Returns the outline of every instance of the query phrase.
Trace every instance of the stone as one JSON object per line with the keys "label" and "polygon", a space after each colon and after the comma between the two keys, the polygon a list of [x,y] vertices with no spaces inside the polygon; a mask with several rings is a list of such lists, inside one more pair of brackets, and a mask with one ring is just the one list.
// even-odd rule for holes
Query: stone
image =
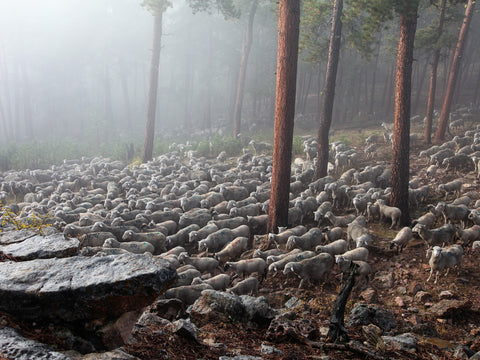
{"label": "stone", "polygon": [[107,348],[106,349],[112,350],[124,345],[128,341],[133,328],[140,316],[142,315],[143,311],[139,310],[140,311],[132,311],[122,314],[119,318],[112,322],[107,323],[100,329],[96,331],[96,334],[101,337],[103,345]]}
{"label": "stone", "polygon": [[303,305],[302,301],[298,299],[299,298],[293,296],[286,302],[285,303],[284,307],[290,310],[294,310],[294,309]]}
{"label": "stone", "polygon": [[7,255],[14,257],[18,261],[23,261],[37,259],[60,258],[68,257],[78,254],[80,246],[79,240],[74,238],[65,238],[63,234],[59,233],[49,236],[43,236],[37,235],[29,237],[20,242],[16,242],[6,245],[0,246],[0,251]]}
{"label": "stone", "polygon": [[387,346],[390,346],[397,350],[402,350],[410,352],[416,351],[417,347],[417,342],[414,334],[408,333],[398,335],[394,336],[382,336],[382,340],[384,341]]}
{"label": "stone", "polygon": [[455,298],[455,296],[453,292],[449,290],[444,290],[446,291],[442,291],[439,295],[439,298],[442,299],[451,299]]}
{"label": "stone", "polygon": [[150,311],[154,313],[167,320],[172,321],[181,317],[185,314],[186,310],[185,304],[181,300],[174,298],[170,299],[157,299],[150,307]]}
{"label": "stone", "polygon": [[371,288],[370,288],[363,291],[359,294],[359,297],[369,303],[375,302],[376,300],[377,294],[375,290]]}
{"label": "stone", "polygon": [[229,321],[231,320],[240,322],[243,318],[245,314],[245,309],[241,301],[240,297],[233,294],[208,289],[202,291],[201,296],[186,310],[192,320],[197,326],[201,327],[212,321]]}
{"label": "stone", "polygon": [[198,336],[198,330],[196,326],[189,320],[191,319],[181,319],[176,321],[172,322],[170,326],[167,326],[167,329],[171,331],[173,333],[175,333],[185,338],[193,340],[197,343],[199,343]]}
{"label": "stone", "polygon": [[480,351],[477,352],[468,359],[470,360],[480,360]]}
{"label": "stone", "polygon": [[470,309],[472,304],[469,300],[442,300],[430,307],[429,311],[432,315],[441,318],[452,318]]}
{"label": "stone", "polygon": [[424,291],[419,291],[415,294],[414,299],[414,301],[417,303],[421,303],[423,304],[432,298],[432,296],[428,293]]}
{"label": "stone", "polygon": [[415,281],[411,282],[408,287],[408,292],[410,295],[415,296],[419,291],[423,290],[422,285],[419,283]]}
{"label": "stone", "polygon": [[247,355],[238,355],[233,357],[225,356],[221,356],[220,355],[219,360],[263,360],[263,358],[262,357]]}
{"label": "stone", "polygon": [[118,317],[126,312],[140,309],[151,303],[177,275],[166,260],[155,258],[148,254],[125,254],[96,257],[83,257],[77,256],[59,259],[41,259],[22,262],[0,262],[0,310],[24,319],[53,319],[71,322],[80,320],[84,321],[106,317]]}
{"label": "stone", "polygon": [[245,309],[245,319],[242,321],[260,328],[267,328],[272,320],[277,314],[276,311],[271,308],[267,302],[265,297],[262,296],[258,297],[254,297],[246,295],[241,295],[240,298]]}
{"label": "stone", "polygon": [[395,278],[394,276],[394,272],[390,271],[380,271],[375,274],[374,280],[373,278],[372,282],[377,288],[386,289],[390,289],[393,287]]}
{"label": "stone", "polygon": [[456,347],[454,353],[453,352],[453,357],[457,359],[469,359],[474,353],[468,347],[459,345],[461,346],[459,346]]}
{"label": "stone", "polygon": [[127,353],[120,348],[115,350],[99,353],[91,353],[84,355],[79,354],[75,354],[72,352],[65,352],[65,354],[69,356],[73,360],[140,360],[139,358],[131,355]]}
{"label": "stone", "polygon": [[278,349],[273,346],[269,346],[264,343],[262,343],[261,346],[261,353],[267,355],[274,355],[283,356],[284,352]]}
{"label": "stone", "polygon": [[370,305],[359,303],[352,310],[348,317],[348,320],[346,324],[348,327],[360,325],[367,325],[371,323],[375,324],[385,331],[390,331],[396,324],[393,314],[390,310],[381,308],[377,306]]}
{"label": "stone", "polygon": [[405,307],[406,305],[404,301],[401,297],[397,296],[394,301],[395,301],[395,304],[399,307]]}
{"label": "stone", "polygon": [[0,245],[7,245],[15,243],[21,242],[29,238],[33,237],[37,235],[33,230],[24,229],[22,230],[14,230],[2,232],[0,234]]}
{"label": "stone", "polygon": [[40,359],[49,360],[71,360],[71,358],[61,353],[55,351],[46,345],[24,337],[16,330],[8,327],[0,328],[0,356],[11,359],[22,360]]}

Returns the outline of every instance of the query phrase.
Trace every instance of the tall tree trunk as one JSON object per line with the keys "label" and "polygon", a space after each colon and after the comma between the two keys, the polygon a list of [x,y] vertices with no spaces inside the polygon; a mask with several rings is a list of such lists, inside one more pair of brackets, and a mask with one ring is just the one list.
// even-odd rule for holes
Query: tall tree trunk
{"label": "tall tree trunk", "polygon": [[462,57],[464,46],[466,42],[466,38],[468,33],[468,29],[472,18],[475,1],[473,0],[469,0],[466,7],[465,15],[456,47],[455,53],[451,67],[445,96],[443,104],[438,128],[436,133],[435,140],[438,142],[444,140],[447,125],[449,117],[455,88]]}
{"label": "tall tree trunk", "polygon": [[420,96],[421,98],[423,86],[427,71],[428,63],[429,63],[427,58],[421,72],[418,77],[419,79],[416,91],[414,103],[413,107],[414,111],[415,114],[419,114],[418,113],[423,111],[423,109],[419,111]]}
{"label": "tall tree trunk", "polygon": [[161,45],[162,27],[162,20],[163,12],[157,12],[154,16],[153,39],[153,49],[150,70],[147,114],[145,136],[145,140],[142,161],[144,163],[152,160],[153,155],[156,109],[157,101],[158,81]]}
{"label": "tall tree trunk", "polygon": [[335,87],[339,58],[341,37],[342,25],[341,19],[343,8],[343,0],[335,0],[334,5],[329,50],[325,82],[324,94],[318,133],[318,153],[317,164],[315,172],[315,179],[323,177],[327,175],[327,171],[329,150],[329,130],[331,124],[335,92]]}
{"label": "tall tree trunk", "polygon": [[[427,111],[425,124],[424,141],[427,145],[431,143],[431,136],[435,103],[436,84],[437,78],[437,71],[440,54],[440,49],[437,48],[433,54],[431,67],[430,82],[428,98],[427,107]],[[442,0],[440,9],[439,20],[435,41],[436,42],[442,34],[446,4],[446,0]]]}
{"label": "tall tree trunk", "polygon": [[279,5],[278,36],[277,70],[275,110],[273,165],[271,184],[270,206],[267,227],[268,232],[276,233],[278,226],[286,226],[288,222],[288,216],[292,150],[295,104],[297,65],[300,15],[300,0],[280,0]]}
{"label": "tall tree trunk", "polygon": [[392,187],[391,201],[391,205],[397,207],[401,210],[402,214],[401,222],[405,225],[409,223],[408,193],[409,177],[409,154],[410,120],[412,69],[415,32],[416,33],[418,2],[405,9],[400,18],[400,32],[397,57],[395,94],[393,151],[391,181]]}
{"label": "tall tree trunk", "polygon": [[235,101],[233,124],[233,134],[236,138],[241,131],[241,112],[243,103],[245,83],[248,60],[252,42],[253,30],[253,24],[255,15],[259,0],[252,0],[245,36],[243,42],[241,59],[238,77],[236,94]]}

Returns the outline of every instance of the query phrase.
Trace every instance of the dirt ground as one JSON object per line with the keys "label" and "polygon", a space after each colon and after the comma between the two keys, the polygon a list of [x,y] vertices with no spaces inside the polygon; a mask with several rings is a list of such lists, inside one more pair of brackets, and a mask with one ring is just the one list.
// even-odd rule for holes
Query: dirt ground
{"label": "dirt ground", "polygon": [[[380,358],[401,359],[451,359],[455,348],[459,345],[465,345],[476,351],[480,351],[480,300],[479,296],[480,272],[477,255],[466,249],[462,268],[459,276],[454,270],[446,277],[442,276],[437,285],[427,281],[429,268],[425,253],[425,247],[421,241],[413,241],[400,255],[388,248],[397,231],[389,230],[387,225],[374,222],[367,225],[376,238],[371,249],[369,262],[373,269],[374,275],[383,272],[392,273],[393,285],[386,287],[378,286],[378,282],[372,280],[369,287],[375,294],[368,302],[392,311],[397,324],[391,331],[392,335],[415,331],[419,339],[417,351],[411,352],[385,347],[377,349],[371,344],[366,347]],[[217,359],[221,356],[249,355],[260,356],[266,359],[319,359],[326,354],[332,359],[363,359],[372,358],[367,353],[335,347],[322,346],[329,323],[333,304],[342,284],[339,270],[335,270],[326,284],[315,284],[306,289],[297,289],[299,280],[292,278],[285,284],[285,277],[282,273],[275,277],[269,276],[261,285],[260,294],[266,297],[272,307],[279,308],[293,295],[302,301],[302,306],[295,310],[300,320],[317,331],[312,341],[299,338],[277,343],[266,340],[267,329],[253,329],[237,323],[215,322],[199,329],[199,343],[175,334],[168,334],[160,328],[155,332],[140,332],[126,348],[129,353],[143,359]],[[434,187],[459,176],[463,177],[466,185],[464,192],[469,191],[474,200],[480,198],[478,181],[473,174],[446,174],[444,169],[439,169],[436,179],[432,181],[425,179],[425,159],[419,159],[418,152],[427,147],[420,143],[412,144],[411,157],[411,178],[419,176],[422,185],[429,183]],[[440,300],[440,292],[450,290],[456,300],[470,300],[472,309],[450,319],[438,319],[429,313],[429,308]],[[47,343],[61,345],[38,325],[21,324],[4,315],[0,319],[3,325],[14,325],[25,333]],[[351,139],[351,145],[363,152],[364,138],[373,132],[383,133],[379,128],[361,131],[355,130],[342,132],[341,137]],[[391,160],[391,146],[382,144],[375,157],[375,163],[388,165]],[[348,327],[348,336],[361,344],[367,340],[360,327]],[[366,302],[355,292],[347,303],[346,322],[351,309],[359,302]],[[261,353],[261,344],[271,345],[282,351],[283,355],[276,354],[266,355]],[[427,301],[416,302],[412,291],[419,288],[431,295]],[[411,209],[411,217],[414,218],[426,212],[427,204],[420,204],[419,209]],[[435,193],[428,202],[435,205],[441,198]],[[342,213],[354,213],[353,209],[347,209]]]}

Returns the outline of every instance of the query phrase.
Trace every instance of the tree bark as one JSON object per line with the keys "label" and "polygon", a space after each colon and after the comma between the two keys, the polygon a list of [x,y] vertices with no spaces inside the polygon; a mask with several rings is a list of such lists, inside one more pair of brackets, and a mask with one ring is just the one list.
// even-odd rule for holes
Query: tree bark
{"label": "tree bark", "polygon": [[392,187],[391,202],[391,206],[398,207],[402,213],[401,221],[404,226],[409,223],[408,193],[409,177],[409,154],[410,120],[412,70],[414,43],[417,21],[418,2],[405,9],[400,18],[400,33],[398,47],[397,58],[395,92],[393,154],[391,180]]}
{"label": "tree bark", "polygon": [[277,70],[274,133],[273,166],[272,174],[270,204],[267,231],[276,233],[278,226],[286,226],[288,222],[288,217],[292,148],[294,122],[297,66],[300,14],[300,0],[280,0],[279,6],[278,37]]}
{"label": "tree bark", "polygon": [[318,147],[317,164],[315,172],[315,179],[323,177],[327,175],[329,148],[329,131],[332,119],[337,71],[339,58],[342,26],[341,17],[343,9],[343,0],[335,0],[334,5],[330,40],[329,51],[325,81],[324,94],[318,133]]}
{"label": "tree bark", "polygon": [[[425,124],[424,141],[427,145],[431,143],[431,136],[433,120],[433,116],[435,103],[436,83],[437,79],[437,71],[440,54],[440,49],[437,48],[433,54],[431,67],[430,82],[428,98],[427,107],[427,112]],[[437,42],[442,33],[443,29],[444,18],[446,5],[446,0],[442,0],[439,17],[439,21],[436,35],[435,42]]]}
{"label": "tree bark", "polygon": [[435,140],[439,142],[444,140],[447,125],[449,118],[454,92],[462,58],[465,43],[467,38],[468,30],[473,14],[474,4],[475,4],[474,0],[469,0],[466,7],[464,20],[460,32],[448,79],[448,83],[445,96],[439,121],[439,125],[436,133]]}
{"label": "tree bark", "polygon": [[251,4],[248,22],[243,43],[242,49],[242,53],[239,72],[237,84],[237,88],[235,100],[234,115],[233,121],[234,125],[233,132],[234,137],[236,137],[240,134],[241,130],[241,112],[243,103],[245,83],[246,73],[249,55],[251,47],[252,42],[253,30],[253,23],[255,15],[259,0],[253,0]]}
{"label": "tree bark", "polygon": [[159,12],[154,15],[153,40],[153,49],[150,69],[149,86],[147,110],[147,114],[144,149],[143,153],[142,162],[144,163],[152,160],[153,154],[156,111],[157,100],[158,82],[159,68],[161,44],[162,28],[162,21],[163,13]]}

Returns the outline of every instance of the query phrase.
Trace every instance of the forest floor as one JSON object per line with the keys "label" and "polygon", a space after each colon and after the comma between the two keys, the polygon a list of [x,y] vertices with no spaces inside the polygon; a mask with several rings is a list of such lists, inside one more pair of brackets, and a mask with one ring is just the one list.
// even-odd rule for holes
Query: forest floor
{"label": "forest floor", "polygon": [[[375,274],[393,274],[391,284],[383,286],[374,279],[367,288],[372,291],[367,303],[391,310],[395,317],[396,325],[391,331],[393,335],[408,332],[416,332],[418,348],[412,352],[385,347],[378,349],[368,344],[368,348],[380,358],[391,359],[451,359],[456,346],[463,345],[480,352],[480,274],[478,255],[466,249],[463,265],[459,275],[454,270],[446,277],[442,276],[436,286],[433,281],[427,282],[429,267],[422,241],[413,241],[400,255],[388,248],[397,231],[388,229],[388,225],[376,222],[367,224],[375,237],[369,261]],[[325,338],[325,332],[328,328],[333,304],[342,284],[338,270],[334,270],[327,283],[312,285],[306,289],[298,289],[298,280],[290,278],[285,286],[285,277],[282,273],[273,278],[270,274],[260,287],[260,295],[264,295],[273,308],[282,308],[287,300],[293,296],[300,299],[302,305],[294,311],[303,322],[319,330],[312,342],[306,339],[296,338],[277,343],[266,340],[267,329],[253,329],[237,323],[214,322],[199,328],[199,342],[162,331],[143,333],[136,337],[134,342],[126,346],[127,352],[142,359],[217,359],[221,356],[252,355],[268,359],[320,359],[327,354],[332,359],[363,359],[372,358],[366,353],[321,345]],[[440,300],[440,293],[448,289],[456,300],[470,300],[470,309],[458,313],[456,317],[448,319],[438,319],[429,312],[429,308]],[[460,174],[447,174],[440,168],[435,181],[425,179],[425,159],[419,159],[418,153],[427,147],[419,143],[411,146],[411,178],[417,176],[421,178],[421,185],[429,183],[433,186],[456,178]],[[40,325],[20,324],[6,315],[0,317],[0,323],[21,329],[24,334],[50,344],[56,343]],[[373,132],[383,133],[382,129],[374,128],[361,131],[354,129],[341,131],[337,130],[336,135],[350,140],[350,146],[356,147],[363,153],[364,139]],[[465,187],[475,201],[480,198],[479,185],[473,174],[461,175],[464,179]],[[391,160],[391,145],[382,145],[374,159],[376,164],[388,165]],[[367,340],[360,327],[347,327],[348,336],[362,344]],[[367,302],[355,293],[347,303],[346,322],[350,312],[358,302]],[[261,344],[273,346],[284,354],[261,354]],[[414,292],[420,288],[430,295],[427,301],[415,301]],[[426,212],[426,203],[417,209],[411,209],[411,217],[414,218]],[[441,198],[432,198],[431,203],[436,203]],[[344,213],[354,213],[353,209],[347,209]]]}

